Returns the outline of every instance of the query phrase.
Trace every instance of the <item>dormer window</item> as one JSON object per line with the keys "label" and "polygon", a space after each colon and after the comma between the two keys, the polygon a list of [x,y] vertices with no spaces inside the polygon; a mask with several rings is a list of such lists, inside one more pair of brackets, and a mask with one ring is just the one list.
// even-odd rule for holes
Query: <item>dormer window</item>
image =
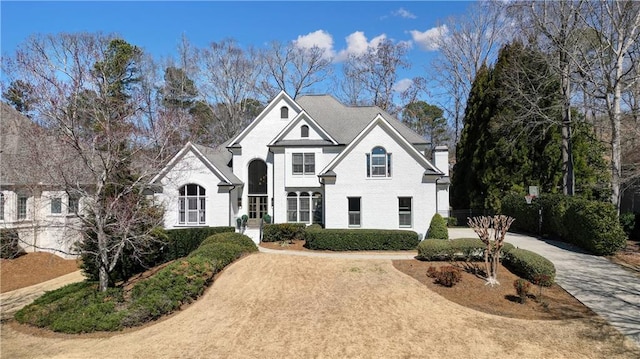
{"label": "dormer window", "polygon": [[280,108],[280,115],[281,119],[287,119],[289,117],[288,114],[289,110],[288,107],[284,106]]}
{"label": "dormer window", "polygon": [[308,138],[309,136],[309,127],[306,125],[302,125],[300,129],[301,131],[301,137],[304,138]]}

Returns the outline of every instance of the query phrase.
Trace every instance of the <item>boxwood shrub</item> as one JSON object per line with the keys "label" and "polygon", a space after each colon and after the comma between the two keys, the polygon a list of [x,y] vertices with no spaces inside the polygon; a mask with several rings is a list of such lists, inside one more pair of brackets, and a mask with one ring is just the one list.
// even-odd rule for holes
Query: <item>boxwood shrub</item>
{"label": "boxwood shrub", "polygon": [[213,235],[206,238],[201,244],[201,246],[214,243],[226,242],[233,243],[238,245],[248,252],[253,252],[258,250],[255,244],[252,239],[245,235],[240,233],[234,232],[226,232]]}
{"label": "boxwood shrub", "polygon": [[427,234],[427,239],[449,239],[448,233],[447,222],[440,214],[436,213],[432,217],[429,228]]}
{"label": "boxwood shrub", "polygon": [[305,232],[306,224],[302,223],[280,223],[276,224],[265,224],[263,227],[262,241],[265,242],[291,241],[294,240],[304,240],[306,231]]}
{"label": "boxwood shrub", "polygon": [[[484,260],[484,251],[486,246],[479,238],[461,238],[459,239],[447,240],[429,239],[422,241],[418,246],[418,254],[417,259],[427,261],[443,261],[464,260],[473,261]],[[502,254],[506,253],[515,248],[511,243],[503,242]]]}
{"label": "boxwood shrub", "polygon": [[220,233],[235,232],[235,228],[230,226],[223,226],[219,227],[200,227],[173,229],[167,230],[168,240],[167,246],[163,250],[163,262],[166,262],[187,256],[191,252],[200,246],[203,240],[210,236]]}
{"label": "boxwood shrub", "polygon": [[[503,265],[515,274],[530,281],[546,286],[550,286],[554,283],[556,271],[552,262],[537,253],[526,250],[524,249],[516,248],[509,251],[505,256],[503,260]],[[540,278],[544,278],[546,279],[540,282]]]}
{"label": "boxwood shrub", "polygon": [[400,230],[349,229],[325,229],[321,230],[307,231],[305,247],[310,249],[319,250],[347,251],[370,250],[408,250],[415,249],[419,242],[418,234],[414,231]]}

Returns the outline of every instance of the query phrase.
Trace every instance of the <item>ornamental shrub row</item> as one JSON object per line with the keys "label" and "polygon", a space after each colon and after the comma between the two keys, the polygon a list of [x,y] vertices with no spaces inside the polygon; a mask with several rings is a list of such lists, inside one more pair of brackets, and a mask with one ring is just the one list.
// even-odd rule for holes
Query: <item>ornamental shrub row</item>
{"label": "ornamental shrub row", "polygon": [[534,252],[519,248],[515,248],[507,252],[503,260],[503,265],[516,275],[540,285],[547,286],[551,286],[554,282],[556,272],[553,263],[544,257]]}
{"label": "ornamental shrub row", "polygon": [[277,224],[265,224],[263,227],[262,241],[265,242],[289,241],[296,240],[305,240],[305,234],[306,224],[302,223],[279,223]]}
{"label": "ornamental shrub row", "polygon": [[97,283],[86,281],[69,285],[47,293],[16,313],[15,317],[19,322],[47,328],[55,331],[69,333],[78,333],[100,331],[113,331],[142,324],[174,311],[199,297],[213,280],[214,275],[245,253],[254,252],[258,249],[249,237],[235,233],[221,233],[209,237],[195,250],[186,257],[169,264],[150,277],[136,283],[128,294],[122,287],[110,288],[105,292],[97,292]]}
{"label": "ornamental shrub row", "polygon": [[413,231],[401,230],[346,229],[323,229],[306,231],[306,238],[305,247],[310,249],[319,250],[347,251],[366,250],[408,250],[415,249],[419,242],[419,238],[417,233]]}
{"label": "ornamental shrub row", "polygon": [[[484,260],[484,251],[486,246],[479,238],[462,238],[460,239],[446,240],[428,239],[421,242],[418,246],[418,252],[417,259],[425,261],[452,261],[456,260],[479,261]],[[511,250],[515,248],[512,244],[505,242],[501,251],[503,255]]]}
{"label": "ornamental shrub row", "polygon": [[502,200],[502,213],[517,218],[513,225],[513,229],[534,233],[539,233],[539,210],[542,209],[542,234],[553,236],[578,246],[596,255],[610,255],[623,248],[626,244],[626,235],[621,227],[616,209],[612,204],[608,203],[561,195],[544,195],[532,201],[531,205],[527,205],[522,196],[515,194],[509,194]]}

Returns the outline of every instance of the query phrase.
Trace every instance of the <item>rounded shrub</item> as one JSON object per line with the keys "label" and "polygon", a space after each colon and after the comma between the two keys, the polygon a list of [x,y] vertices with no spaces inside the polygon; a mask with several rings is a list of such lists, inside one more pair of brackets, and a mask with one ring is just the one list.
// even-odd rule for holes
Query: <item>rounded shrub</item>
{"label": "rounded shrub", "polygon": [[293,241],[294,240],[305,240],[305,234],[306,224],[302,223],[279,223],[277,224],[265,224],[263,227],[263,234],[262,241],[265,242]]}
{"label": "rounded shrub", "polygon": [[449,239],[448,233],[447,222],[440,214],[436,213],[432,218],[427,234],[427,239]]}
{"label": "rounded shrub", "polygon": [[205,239],[200,246],[202,246],[214,243],[222,243],[226,242],[233,243],[238,245],[248,252],[254,252],[258,250],[257,246],[255,244],[251,238],[243,234],[235,232],[224,232],[226,233],[221,233],[210,236]]}
{"label": "rounded shrub", "polygon": [[[515,274],[530,281],[539,281],[539,284],[545,286],[551,286],[554,282],[556,272],[553,263],[544,257],[534,252],[518,248],[514,248],[504,255],[503,265]],[[540,278],[545,278],[545,280],[541,282]]]}
{"label": "rounded shrub", "polygon": [[610,255],[625,247],[627,237],[619,221],[616,209],[611,203],[608,203],[578,199],[572,202],[567,209],[565,217],[565,222],[568,234],[568,240],[572,243],[597,255]]}

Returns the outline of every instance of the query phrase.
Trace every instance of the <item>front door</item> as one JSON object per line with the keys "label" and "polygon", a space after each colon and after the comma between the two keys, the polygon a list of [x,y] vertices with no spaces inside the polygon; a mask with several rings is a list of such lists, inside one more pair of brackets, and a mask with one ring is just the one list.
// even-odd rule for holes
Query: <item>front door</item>
{"label": "front door", "polygon": [[248,225],[254,227],[260,224],[259,222],[263,215],[268,213],[268,199],[267,190],[268,186],[267,179],[267,165],[263,160],[257,159],[250,162],[248,168],[249,179],[248,194],[248,218],[249,216]]}
{"label": "front door", "polygon": [[263,196],[249,195],[249,220],[248,225],[253,227],[258,225],[260,220],[264,215],[268,213],[267,201],[267,196]]}

